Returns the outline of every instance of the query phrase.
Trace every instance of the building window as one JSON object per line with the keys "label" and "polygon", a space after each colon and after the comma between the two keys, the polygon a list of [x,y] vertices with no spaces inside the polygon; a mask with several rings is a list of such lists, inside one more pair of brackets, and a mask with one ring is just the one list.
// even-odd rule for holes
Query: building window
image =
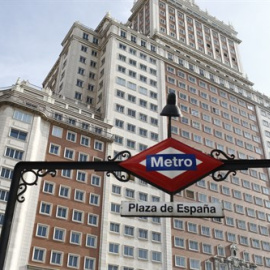
{"label": "building window", "polygon": [[65,149],[64,157],[68,159],[74,159],[74,150],[69,149]]}
{"label": "building window", "polygon": [[61,242],[65,241],[65,229],[57,228],[55,227],[54,229],[53,240],[57,241],[61,241]]}
{"label": "building window", "polygon": [[159,262],[159,264],[162,260],[162,253],[157,251],[152,251],[152,261],[157,262]]}
{"label": "building window", "polygon": [[71,178],[72,174],[70,169],[66,169],[62,170],[62,171],[61,175],[64,177],[69,178]]}
{"label": "building window", "polygon": [[264,226],[259,226],[260,228],[260,234],[263,235],[268,236],[269,234],[268,228]]}
{"label": "building window", "polygon": [[252,248],[253,247],[257,249],[260,249],[260,241],[256,239],[251,239]]}
{"label": "building window", "polygon": [[53,136],[57,137],[62,138],[63,130],[62,128],[55,126],[53,126],[52,131],[52,136]]}
{"label": "building window", "polygon": [[234,243],[235,241],[236,243],[236,235],[233,233],[227,233],[227,240]]}
{"label": "building window", "polygon": [[44,215],[51,215],[52,205],[50,203],[42,202],[41,201],[40,208],[40,213]]}
{"label": "building window", "polygon": [[115,126],[119,128],[123,128],[124,126],[124,121],[117,119],[115,119]]}
{"label": "building window", "polygon": [[9,135],[11,137],[22,141],[26,141],[27,136],[27,132],[25,132],[12,128],[11,129]]}
{"label": "building window", "polygon": [[248,238],[244,236],[240,236],[239,239],[240,244],[247,246],[249,245],[249,243]]}
{"label": "building window", "polygon": [[175,266],[178,267],[182,268],[186,268],[186,258],[181,256],[176,255],[175,258]]}
{"label": "building window", "polygon": [[237,220],[237,225],[239,229],[246,230],[246,222],[242,220]]}
{"label": "building window", "polygon": [[109,243],[109,252],[115,254],[119,254],[119,244],[113,243]]}
{"label": "building window", "polygon": [[95,73],[91,72],[89,72],[89,78],[94,80],[95,78]]}
{"label": "building window", "polygon": [[126,197],[130,198],[134,198],[135,196],[135,191],[131,189],[129,189],[127,188],[125,193]]}
{"label": "building window", "polygon": [[234,219],[231,217],[226,217],[226,225],[230,226],[234,226]]}
{"label": "building window", "polygon": [[51,251],[50,264],[56,265],[60,265],[58,266],[62,265],[63,261],[63,252],[57,251]]}
{"label": "building window", "polygon": [[94,194],[90,194],[89,202],[91,205],[95,205],[98,206],[99,204],[99,195]]}
{"label": "building window", "polygon": [[158,141],[158,134],[153,132],[150,133],[150,138],[155,141]]}
{"label": "building window", "polygon": [[74,98],[77,100],[81,100],[82,98],[82,94],[78,92],[75,92],[75,94]]}
{"label": "building window", "polygon": [[270,251],[270,242],[268,242],[262,241],[262,249],[266,251]]}
{"label": "building window", "polygon": [[212,254],[212,246],[209,244],[202,244],[202,247],[203,253],[208,254]]}
{"label": "building window", "polygon": [[135,149],[135,143],[136,145],[135,141],[129,140],[128,138],[127,143],[127,147],[133,149]]}
{"label": "building window", "polygon": [[97,246],[97,236],[93,235],[91,235],[87,234],[86,239],[86,245],[87,247],[96,248]]}
{"label": "building window", "polygon": [[49,183],[51,182],[44,181],[43,186],[43,191],[44,193],[53,194],[54,192],[54,183]]}
{"label": "building window", "polygon": [[77,134],[73,132],[69,131],[68,130],[66,137],[67,140],[72,142],[76,142]]}
{"label": "building window", "polygon": [[108,270],[119,270],[119,267],[117,265],[113,265],[109,264],[108,266]]}
{"label": "building window", "polygon": [[185,248],[185,239],[184,238],[176,237],[174,239],[174,246],[180,248]]}
{"label": "building window", "polygon": [[131,124],[128,123],[127,126],[127,130],[130,132],[135,133],[136,132],[136,128],[135,125]]}
{"label": "building window", "polygon": [[94,270],[95,268],[95,259],[93,258],[85,257],[84,262],[84,269],[87,270]]}
{"label": "building window", "polygon": [[93,214],[88,214],[88,225],[94,226],[98,226],[98,216]]}
{"label": "building window", "polygon": [[88,160],[89,156],[88,155],[83,153],[79,153],[78,157],[78,161],[83,162],[89,161]]}
{"label": "building window", "polygon": [[84,182],[85,184],[87,177],[87,176],[85,172],[81,171],[77,171],[77,173],[76,180],[82,182]]}
{"label": "building window", "polygon": [[85,200],[85,192],[80,190],[75,190],[74,195],[74,199],[75,201],[84,202]]}
{"label": "building window", "polygon": [[88,84],[88,88],[86,88],[90,91],[93,91],[94,89],[94,85],[90,84]]}
{"label": "building window", "polygon": [[60,146],[58,145],[52,144],[51,142],[50,146],[49,153],[55,155],[60,155]]}
{"label": "building window", "polygon": [[224,238],[223,231],[221,230],[216,229],[214,230],[215,238],[218,239],[223,240]]}
{"label": "building window", "polygon": [[34,247],[33,251],[33,255],[32,260],[35,261],[40,262],[44,262],[45,260],[46,250],[42,248],[36,247]]}
{"label": "building window", "polygon": [[188,223],[188,231],[193,233],[197,233],[197,224],[193,223]]}
{"label": "building window", "polygon": [[184,228],[184,222],[183,221],[178,219],[174,219],[174,228],[176,229],[183,230]]}
{"label": "building window", "polygon": [[89,147],[87,146],[90,146],[90,138],[85,136],[81,135],[81,145]]}
{"label": "building window", "polygon": [[83,45],[81,45],[81,51],[86,52],[87,52],[88,49],[89,48]]}
{"label": "building window", "polygon": [[48,225],[40,224],[38,224],[37,227],[36,232],[36,236],[44,238],[47,238],[48,237],[49,227]]}
{"label": "building window", "polygon": [[62,184],[59,188],[59,197],[69,198],[70,196],[70,188],[65,186],[62,186]]}
{"label": "building window", "polygon": [[89,35],[87,33],[83,33],[83,39],[88,40],[89,39]]}
{"label": "building window", "polygon": [[96,186],[98,186],[99,188],[101,181],[101,180],[100,176],[92,175],[91,178],[91,185]]}
{"label": "building window", "polygon": [[134,247],[124,245],[123,255],[129,257],[134,257]]}
{"label": "building window", "polygon": [[9,191],[1,189],[0,190],[0,201],[2,201],[7,202],[8,200]]}
{"label": "building window", "polygon": [[213,270],[213,263],[209,261],[206,261],[205,264],[205,270]]}
{"label": "building window", "polygon": [[[83,86],[83,81],[78,79],[77,78],[76,85],[77,86],[82,88]],[[76,97],[76,95],[77,91],[75,94],[75,99]],[[78,92],[78,94],[79,94],[79,93]]]}
{"label": "building window", "polygon": [[259,265],[263,265],[263,257],[258,255],[254,255],[254,260],[255,264]]}
{"label": "building window", "polygon": [[33,116],[24,112],[23,112],[16,110],[15,110],[13,115],[13,119],[17,119],[16,120],[30,124],[32,123],[33,117]]}
{"label": "building window", "polygon": [[96,68],[97,63],[96,62],[91,60],[90,62],[90,66],[94,68]]}
{"label": "building window", "polygon": [[149,239],[148,238],[148,231],[144,229],[139,229],[138,234],[138,238],[145,240]]}
{"label": "building window", "polygon": [[120,224],[111,222],[110,225],[110,230],[111,232],[119,234],[120,230]]}
{"label": "building window", "polygon": [[138,259],[147,260],[148,260],[148,250],[140,248],[138,250]]}
{"label": "building window", "polygon": [[199,249],[199,245],[197,241],[195,241],[189,240],[189,249],[194,251],[198,251]]}
{"label": "building window", "polygon": [[86,62],[86,58],[82,56],[79,57],[79,62],[83,63],[84,65]]}
{"label": "building window", "polygon": [[68,253],[68,257],[67,266],[68,266],[72,268],[78,268],[79,266],[79,259],[80,259],[79,255],[69,254]]}
{"label": "building window", "polygon": [[139,193],[139,200],[142,201],[147,201],[148,199],[148,194],[140,192]]}
{"label": "building window", "polygon": [[23,156],[23,154],[24,152],[20,150],[14,149],[10,147],[7,147],[5,152],[5,156],[16,160],[22,160]]}
{"label": "building window", "polygon": [[248,252],[243,252],[243,258],[245,262],[249,262],[250,260],[250,256]]}
{"label": "building window", "polygon": [[57,206],[56,215],[57,218],[66,219],[67,219],[68,215],[68,208],[66,207],[61,206]]}
{"label": "building window", "polygon": [[124,235],[131,237],[135,236],[134,235],[134,227],[126,225],[125,224],[124,231]]}
{"label": "building window", "polygon": [[142,75],[140,75],[139,78],[140,81],[146,83],[147,83],[147,77]]}
{"label": "building window", "polygon": [[81,211],[73,209],[72,221],[74,222],[83,223],[83,219],[84,215],[83,211]]}
{"label": "building window", "polygon": [[152,232],[152,241],[157,242],[161,242],[161,234],[157,232]]}
{"label": "building window", "polygon": [[115,194],[120,195],[121,193],[121,186],[116,185],[112,185],[112,193]]}
{"label": "building window", "polygon": [[111,203],[111,212],[116,213],[120,213],[120,205],[119,204]]}
{"label": "building window", "polygon": [[70,234],[70,243],[72,244],[81,245],[81,236],[82,236],[81,232],[79,232],[71,231]]}

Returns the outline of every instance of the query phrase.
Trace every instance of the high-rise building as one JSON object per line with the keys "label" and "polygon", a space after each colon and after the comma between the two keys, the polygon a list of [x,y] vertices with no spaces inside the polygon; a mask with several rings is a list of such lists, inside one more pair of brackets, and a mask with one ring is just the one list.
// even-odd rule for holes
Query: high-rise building
{"label": "high-rise building", "polygon": [[[167,93],[176,93],[177,103],[183,116],[172,120],[172,137],[208,154],[215,148],[237,159],[262,159],[270,157],[270,99],[252,89],[252,83],[244,76],[238,49],[240,42],[234,29],[203,11],[192,0],[139,0],[134,2],[132,14],[126,23],[120,23],[107,14],[94,30],[75,22],[62,42],[63,49],[58,59],[43,83],[44,90],[38,92],[42,100],[56,100],[48,105],[53,112],[51,121],[43,118],[37,113],[46,127],[43,139],[43,160],[83,160],[94,157],[104,159],[109,155],[113,156],[127,149],[133,156],[167,137],[167,119],[159,115],[166,102]],[[122,183],[113,177],[85,172],[61,172],[54,178],[41,180],[39,196],[35,193],[35,201],[27,235],[20,241],[25,255],[23,260],[18,253],[17,265],[31,269],[100,269],[104,270],[183,269],[201,270],[230,269],[270,269],[270,255],[269,227],[270,223],[269,170],[260,168],[239,171],[227,175],[226,180],[219,182],[207,177],[175,195],[173,201],[186,202],[222,202],[225,218],[178,218],[143,217],[129,218],[120,216],[120,201],[169,202],[170,196],[134,176],[129,182]],[[1,164],[1,178],[10,178],[13,163],[7,167]],[[112,132],[114,139],[106,133],[99,134],[99,130]],[[9,134],[7,130],[3,135],[5,140]],[[17,230],[23,229],[18,222]],[[28,145],[33,145],[29,137]],[[4,156],[9,156],[6,149]]]}

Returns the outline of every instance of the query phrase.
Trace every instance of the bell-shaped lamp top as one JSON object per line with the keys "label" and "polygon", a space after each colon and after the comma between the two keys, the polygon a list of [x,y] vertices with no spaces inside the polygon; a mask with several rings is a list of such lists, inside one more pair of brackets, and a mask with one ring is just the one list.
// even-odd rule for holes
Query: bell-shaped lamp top
{"label": "bell-shaped lamp top", "polygon": [[162,116],[175,117],[179,117],[181,115],[179,109],[176,104],[176,97],[174,93],[169,93],[167,99],[167,105],[165,106],[160,114]]}

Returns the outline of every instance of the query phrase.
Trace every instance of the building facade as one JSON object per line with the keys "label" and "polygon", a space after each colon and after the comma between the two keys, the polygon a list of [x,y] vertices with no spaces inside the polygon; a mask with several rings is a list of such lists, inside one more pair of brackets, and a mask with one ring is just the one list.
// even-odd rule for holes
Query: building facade
{"label": "building facade", "polygon": [[[253,84],[244,76],[238,49],[240,42],[234,29],[203,11],[192,0],[139,0],[134,3],[132,14],[126,23],[120,23],[107,14],[96,28],[92,29],[79,23],[74,23],[62,42],[63,50],[43,83],[44,91],[52,91],[53,95],[47,97],[58,101],[53,103],[53,120],[44,122],[46,129],[42,153],[45,160],[81,160],[104,159],[108,155],[114,156],[121,151],[128,150],[134,155],[167,138],[167,119],[159,115],[166,102],[167,93],[176,93],[177,103],[183,116],[172,120],[172,137],[209,155],[214,148],[238,159],[269,159],[270,137],[270,121],[269,98],[253,90]],[[270,243],[269,239],[270,207],[269,170],[260,168],[245,170],[227,176],[225,181],[217,182],[207,177],[175,195],[173,200],[181,202],[222,202],[225,215],[224,219],[158,218],[128,218],[119,216],[121,201],[169,202],[170,196],[135,177],[123,184],[116,179],[102,174],[90,174],[86,172],[61,172],[54,178],[42,180],[30,223],[26,260],[20,265],[27,265],[28,269],[104,269],[108,270],[179,269],[207,270],[222,269],[270,269]],[[14,164],[8,164],[1,172],[1,185],[11,176],[9,172]],[[108,129],[114,136],[114,140],[106,134]],[[100,127],[91,129],[92,124]],[[72,104],[64,105],[67,100]],[[75,126],[80,122],[82,127]],[[85,123],[81,123],[83,115]]]}
{"label": "building facade", "polygon": [[[103,201],[103,174],[99,172],[67,169],[68,170],[58,170],[55,177],[49,175],[37,182],[37,186],[29,187],[24,196],[26,200],[22,203],[17,203],[5,265],[5,269],[52,269],[67,261],[67,265],[72,267],[74,263],[81,262],[81,268],[92,267],[99,265],[99,255]],[[101,121],[100,114],[91,109],[86,105],[54,95],[50,90],[37,88],[27,82],[18,82],[14,86],[1,91],[1,123],[1,139],[1,225],[2,223],[14,166],[19,161],[100,161],[105,159],[108,144],[112,142],[113,137],[110,131],[111,126]],[[25,179],[29,184],[35,180],[34,175],[28,174]]]}

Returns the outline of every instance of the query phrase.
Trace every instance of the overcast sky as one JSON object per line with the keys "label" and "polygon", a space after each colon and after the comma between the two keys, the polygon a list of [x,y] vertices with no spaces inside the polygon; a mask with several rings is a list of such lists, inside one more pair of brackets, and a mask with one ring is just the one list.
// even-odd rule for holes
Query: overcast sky
{"label": "overcast sky", "polygon": [[[110,12],[112,17],[122,22],[126,22],[130,14],[130,10],[133,4],[133,0],[0,0],[0,87],[10,86],[15,83],[18,77],[27,80],[33,84],[41,86],[43,80],[55,62],[61,50],[61,43],[69,29],[75,21],[79,21],[89,27],[94,29],[107,12]],[[270,62],[270,0],[195,0],[195,2],[203,11],[207,10],[209,14],[227,23],[231,23],[238,33],[238,37],[242,42],[239,48],[244,70],[248,77],[254,84],[254,89],[266,94],[270,97],[270,70],[268,65]]]}

